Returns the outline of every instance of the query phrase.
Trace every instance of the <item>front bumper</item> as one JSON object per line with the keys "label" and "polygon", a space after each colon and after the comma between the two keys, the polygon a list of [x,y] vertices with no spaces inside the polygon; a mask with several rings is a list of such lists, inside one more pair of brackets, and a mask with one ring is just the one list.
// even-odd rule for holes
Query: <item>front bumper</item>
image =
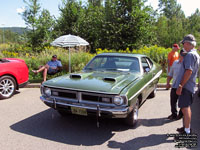
{"label": "front bumper", "polygon": [[132,108],[127,106],[119,107],[120,108],[107,107],[96,104],[95,106],[94,104],[92,105],[88,104],[76,103],[68,101],[62,102],[57,98],[46,98],[43,96],[41,96],[40,99],[48,106],[53,108],[57,110],[63,110],[69,113],[72,113],[71,110],[72,107],[77,108],[82,108],[87,110],[87,115],[95,115],[99,114],[99,117],[112,118],[126,118],[128,115],[132,110]]}

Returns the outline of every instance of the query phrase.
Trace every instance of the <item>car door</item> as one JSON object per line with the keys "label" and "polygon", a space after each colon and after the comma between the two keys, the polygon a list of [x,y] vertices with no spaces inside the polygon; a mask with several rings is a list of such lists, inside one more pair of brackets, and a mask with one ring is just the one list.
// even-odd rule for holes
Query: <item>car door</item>
{"label": "car door", "polygon": [[144,95],[143,95],[145,99],[146,99],[151,92],[154,87],[152,80],[153,76],[153,73],[152,68],[153,64],[151,60],[150,59],[146,57],[142,57],[141,60],[143,71],[144,72],[143,77],[145,81]]}

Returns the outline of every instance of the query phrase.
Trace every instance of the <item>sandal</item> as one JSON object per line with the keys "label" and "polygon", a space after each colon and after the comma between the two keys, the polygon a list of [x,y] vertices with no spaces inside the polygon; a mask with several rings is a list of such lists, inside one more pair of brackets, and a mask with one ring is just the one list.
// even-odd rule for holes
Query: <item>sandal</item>
{"label": "sandal", "polygon": [[33,73],[36,74],[38,73],[37,70],[32,70]]}

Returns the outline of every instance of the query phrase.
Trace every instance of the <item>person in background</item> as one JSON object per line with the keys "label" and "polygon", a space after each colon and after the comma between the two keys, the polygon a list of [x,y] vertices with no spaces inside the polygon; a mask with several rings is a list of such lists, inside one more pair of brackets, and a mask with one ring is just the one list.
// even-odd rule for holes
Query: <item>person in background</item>
{"label": "person in background", "polygon": [[199,67],[198,76],[198,93],[197,94],[199,98],[200,96],[200,69]]}
{"label": "person in background", "polygon": [[168,74],[170,70],[170,68],[172,65],[174,61],[179,59],[179,55],[178,51],[180,48],[178,44],[173,44],[172,50],[168,55]]}
{"label": "person in background", "polygon": [[42,66],[37,70],[32,70],[32,72],[34,72],[36,74],[43,71],[43,82],[46,81],[47,74],[52,75],[53,75],[62,70],[62,66],[61,61],[57,60],[57,55],[53,55],[51,61],[47,62],[47,64],[43,66]]}
{"label": "person in background", "polygon": [[[173,44],[172,50],[168,55],[168,59],[167,64],[168,62],[167,75],[170,71],[170,68],[172,65],[174,61],[179,59],[179,55],[178,51],[180,48],[178,44]],[[167,91],[169,88],[166,88]]]}
{"label": "person in background", "polygon": [[[197,94],[199,98],[200,96],[200,68],[199,66],[198,79],[198,93]],[[200,52],[200,45],[198,48],[199,54]]]}
{"label": "person in background", "polygon": [[193,102],[193,98],[195,91],[196,86],[196,82],[197,74],[199,69],[200,63],[200,57],[198,54],[196,48],[195,50],[196,42],[195,38],[193,35],[189,34],[190,35],[185,36],[181,43],[183,44],[183,48],[187,51],[187,55],[185,55],[183,60],[181,64],[180,70],[176,80],[174,86],[177,90],[176,89],[176,94],[179,95],[178,101],[178,105],[181,110],[183,114],[183,127],[179,128],[177,128],[177,131],[181,134],[190,134],[191,132],[190,126],[191,122],[191,115],[192,117],[191,107],[190,107]]}
{"label": "person in background", "polygon": [[181,110],[180,108],[179,112],[177,116],[177,109],[178,95],[176,93],[176,88],[174,88],[174,85],[178,75],[181,65],[181,64],[183,60],[183,58],[186,54],[182,49],[180,52],[179,60],[175,60],[173,64],[170,69],[170,71],[167,78],[167,83],[166,88],[170,89],[169,88],[171,87],[170,82],[173,78],[172,87],[170,93],[170,99],[171,111],[171,115],[168,116],[168,119],[173,120],[177,120],[181,119],[183,115]]}

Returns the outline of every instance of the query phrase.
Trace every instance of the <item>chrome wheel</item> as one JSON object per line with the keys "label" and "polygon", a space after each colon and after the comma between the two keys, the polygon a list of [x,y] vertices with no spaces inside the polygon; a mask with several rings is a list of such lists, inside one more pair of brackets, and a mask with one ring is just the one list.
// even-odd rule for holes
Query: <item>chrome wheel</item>
{"label": "chrome wheel", "polygon": [[132,111],[130,113],[125,120],[127,124],[127,125],[131,126],[135,126],[137,124],[139,111],[139,102],[137,99],[135,106],[134,106]]}
{"label": "chrome wheel", "polygon": [[136,104],[134,111],[133,109],[134,113],[133,111],[134,115],[133,113],[133,118],[136,122],[138,119],[138,115],[139,111],[138,108],[138,104]]}
{"label": "chrome wheel", "polygon": [[11,97],[14,93],[16,88],[16,84],[14,79],[12,77],[8,76],[4,76],[0,78],[0,97],[3,98],[7,98]]}

